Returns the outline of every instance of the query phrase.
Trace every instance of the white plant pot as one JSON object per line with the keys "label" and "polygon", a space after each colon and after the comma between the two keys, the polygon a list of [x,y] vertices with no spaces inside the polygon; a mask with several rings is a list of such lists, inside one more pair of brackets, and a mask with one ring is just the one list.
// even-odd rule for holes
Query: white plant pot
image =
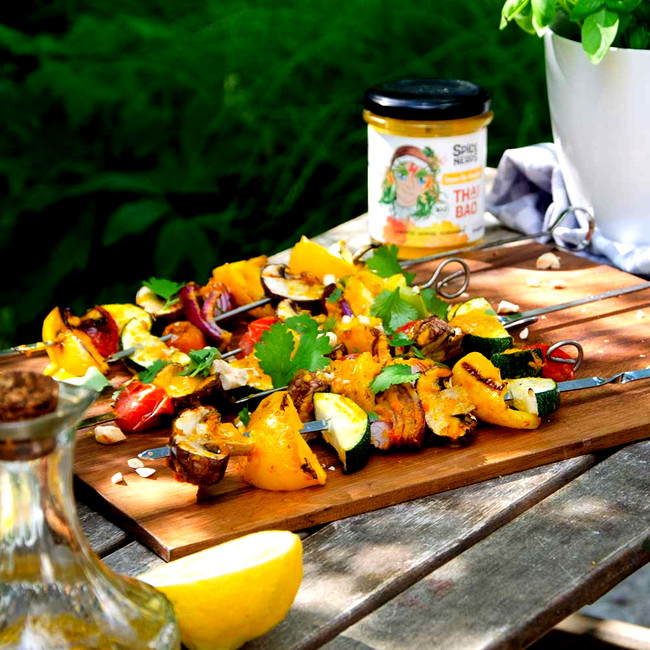
{"label": "white plant pot", "polygon": [[612,48],[598,65],[591,64],[580,43],[549,33],[545,35],[546,76],[552,129],[560,166],[571,204],[592,209],[598,228],[607,238],[621,242],[650,245],[650,51]]}

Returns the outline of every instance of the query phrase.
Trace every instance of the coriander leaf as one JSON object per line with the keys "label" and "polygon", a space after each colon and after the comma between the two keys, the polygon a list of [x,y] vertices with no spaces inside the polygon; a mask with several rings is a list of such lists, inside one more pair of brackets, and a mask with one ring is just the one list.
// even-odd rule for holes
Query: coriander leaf
{"label": "coriander leaf", "polygon": [[337,287],[327,296],[326,301],[329,303],[335,303],[342,295],[342,289],[339,287]]}
{"label": "coriander leaf", "polygon": [[398,363],[393,365],[385,366],[369,385],[370,389],[373,394],[386,390],[392,385],[410,382],[419,378],[421,373],[413,373],[411,366],[404,364]]}
{"label": "coriander leaf", "polygon": [[393,291],[384,290],[377,295],[374,300],[370,310],[370,315],[381,318],[385,331],[390,334],[407,323],[418,318],[418,314],[416,309],[401,297],[399,287]]}
{"label": "coriander leaf", "polygon": [[388,339],[389,345],[395,347],[411,346],[415,344],[405,333],[401,332],[396,332],[389,336]]}
{"label": "coriander leaf", "polygon": [[336,318],[332,316],[333,317],[329,317],[322,323],[321,328],[323,332],[333,332],[337,324]]}
{"label": "coriander leaf", "polygon": [[[305,370],[312,371],[324,368],[330,363],[330,359],[324,356],[333,350],[329,340],[318,327],[318,323],[307,314],[289,318],[284,322],[275,323],[269,330],[264,332],[260,340],[255,346],[255,355],[259,361],[261,369],[270,377],[275,388],[285,386],[299,370]],[[298,333],[297,344],[294,332]]]}
{"label": "coriander leaf", "polygon": [[399,263],[398,258],[398,247],[393,244],[389,245],[383,245],[375,249],[372,256],[366,259],[365,263],[367,267],[377,275],[383,278],[387,278],[400,273],[404,275],[409,285],[414,280],[415,274],[405,272]]}
{"label": "coriander leaf", "polygon": [[152,365],[138,373],[138,378],[141,382],[146,384],[151,383],[159,372],[163,368],[171,363],[170,361],[166,361],[161,359],[157,359]]}
{"label": "coriander leaf", "polygon": [[330,363],[330,359],[325,356],[332,351],[333,347],[330,343],[328,337],[320,335],[312,339],[304,334],[299,340],[298,345],[292,360],[296,367],[294,373],[301,369],[310,370],[316,370],[324,368]]}
{"label": "coriander leaf", "polygon": [[200,375],[207,377],[210,373],[212,362],[216,359],[222,358],[218,349],[213,347],[208,347],[198,350],[191,350],[188,355],[190,357],[190,361],[187,366],[179,375],[194,377]]}
{"label": "coriander leaf", "polygon": [[420,293],[426,309],[429,314],[437,316],[443,320],[447,321],[447,316],[448,304],[431,289],[427,288],[428,289],[422,289]]}
{"label": "coriander leaf", "polygon": [[238,416],[244,427],[248,427],[250,420],[251,413],[250,412],[248,408],[249,407],[245,407],[239,412]]}
{"label": "coriander leaf", "polygon": [[286,319],[285,322],[288,328],[293,330],[302,335],[308,333],[317,334],[319,331],[319,324],[315,319],[308,314],[304,313],[297,316],[293,316]]}
{"label": "coriander leaf", "polygon": [[152,277],[147,280],[143,281],[143,285],[162,298],[166,301],[165,308],[179,301],[177,295],[184,284],[171,281],[169,280]]}

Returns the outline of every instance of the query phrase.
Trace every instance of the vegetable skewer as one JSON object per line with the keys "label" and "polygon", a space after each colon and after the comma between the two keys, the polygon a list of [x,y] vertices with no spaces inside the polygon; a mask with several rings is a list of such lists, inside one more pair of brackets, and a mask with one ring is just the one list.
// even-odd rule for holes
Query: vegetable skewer
{"label": "vegetable skewer", "polygon": [[[138,458],[153,460],[167,457],[170,453],[169,446],[162,446],[145,450],[137,454]],[[328,422],[324,420],[316,420],[305,423],[300,431],[302,435],[327,430],[328,426]]]}
{"label": "vegetable skewer", "polygon": [[499,317],[505,328],[509,329],[527,324],[536,321],[538,316],[606,299],[644,290],[650,288],[650,282],[646,282],[636,285],[599,294],[593,295],[552,306],[537,308],[506,316]]}
{"label": "vegetable skewer", "polygon": [[[450,257],[439,265],[428,280],[422,284],[414,285],[422,289],[432,289],[443,298],[450,299],[456,298],[466,291],[469,285],[470,277],[471,273],[469,267],[465,261],[456,257]],[[264,306],[273,302],[274,298],[270,296],[268,297],[240,306],[217,315],[212,319],[215,324],[222,321],[247,312],[253,309]],[[461,268],[447,275],[442,275],[448,264],[459,264]],[[446,287],[455,280],[460,280],[460,285],[455,289],[447,292]],[[267,280],[267,288],[269,278],[265,277],[263,272],[262,277],[263,281]]]}

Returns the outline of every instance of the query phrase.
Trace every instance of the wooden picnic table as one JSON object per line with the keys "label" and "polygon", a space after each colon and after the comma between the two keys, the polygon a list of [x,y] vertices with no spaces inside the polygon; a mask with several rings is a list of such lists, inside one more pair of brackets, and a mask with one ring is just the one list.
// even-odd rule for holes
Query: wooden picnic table
{"label": "wooden picnic table", "polygon": [[[300,533],[304,544],[304,579],[288,618],[264,637],[248,644],[247,648],[275,650],[289,648],[376,649],[439,648],[450,650],[525,648],[570,614],[591,603],[650,560],[650,439],[618,448],[591,453],[339,520]],[[133,576],[164,561],[82,501],[79,506],[83,528],[96,552],[111,569]],[[353,248],[367,241],[365,217],[359,217],[315,239],[323,243],[344,239]],[[492,222],[487,236],[491,238],[502,237],[507,231]]]}

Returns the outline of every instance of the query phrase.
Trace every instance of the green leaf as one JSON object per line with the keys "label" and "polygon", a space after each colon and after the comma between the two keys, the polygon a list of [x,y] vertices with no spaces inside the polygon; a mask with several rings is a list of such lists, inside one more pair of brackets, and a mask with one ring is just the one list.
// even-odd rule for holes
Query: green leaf
{"label": "green leaf", "polygon": [[370,310],[371,315],[382,319],[383,325],[386,332],[390,334],[403,325],[418,318],[417,310],[410,304],[401,297],[399,288],[392,291],[384,290],[376,296]]}
{"label": "green leaf", "polygon": [[556,16],[558,11],[558,4],[557,0],[531,0],[532,12],[532,24],[537,34],[541,36],[545,32],[547,27],[552,23]]}
{"label": "green leaf", "polygon": [[619,22],[618,15],[606,9],[602,9],[598,12],[590,15],[584,21],[581,32],[583,48],[589,57],[590,61],[594,64],[598,64],[606,54],[615,38],[618,30]]}
{"label": "green leaf", "polygon": [[327,297],[326,301],[329,303],[334,303],[341,297],[343,292],[341,288],[340,287],[336,287]]}
{"label": "green leaf", "polygon": [[647,28],[643,26],[636,26],[632,31],[630,37],[630,48],[635,49],[648,49],[650,42],[650,34]]}
{"label": "green leaf", "polygon": [[414,341],[409,338],[405,333],[401,332],[397,332],[389,336],[388,339],[389,344],[394,347],[403,347],[410,346],[414,345]]}
{"label": "green leaf", "polygon": [[286,324],[280,322],[272,325],[268,331],[263,333],[260,340],[255,346],[255,355],[259,360],[261,369],[270,377],[275,388],[285,386],[293,376],[294,365],[292,359],[295,343],[294,336]]}
{"label": "green leaf", "polygon": [[533,24],[533,20],[532,11],[525,14],[521,14],[515,17],[515,21],[520,28],[527,33],[533,35],[538,35]]}
{"label": "green leaf", "polygon": [[368,268],[377,275],[383,278],[387,278],[400,273],[404,275],[407,281],[407,284],[411,284],[415,276],[414,274],[405,272],[399,263],[398,254],[398,247],[393,244],[389,245],[383,245],[375,249],[372,256],[366,259],[365,263]]}
{"label": "green leaf", "polygon": [[138,379],[143,383],[152,383],[157,374],[166,366],[172,362],[159,359],[157,359],[152,365],[138,373]]}
{"label": "green leaf", "polygon": [[[255,355],[259,360],[261,369],[270,377],[275,388],[287,385],[299,370],[315,371],[326,367],[331,362],[327,356],[333,349],[328,337],[319,329],[317,321],[307,314],[303,314],[272,325],[270,329],[264,332],[260,340],[255,346]],[[299,339],[296,344],[296,333]]]}
{"label": "green leaf", "polygon": [[446,321],[447,317],[448,304],[431,289],[429,288],[421,290],[420,294],[423,300],[429,315],[434,315]]}
{"label": "green leaf", "polygon": [[295,316],[291,316],[285,320],[285,324],[290,328],[302,335],[309,334],[316,336],[320,333],[318,322],[313,317],[306,313]]}
{"label": "green leaf", "polygon": [[190,357],[190,361],[186,368],[180,374],[183,376],[195,377],[201,375],[206,378],[210,373],[212,362],[216,359],[220,359],[221,355],[218,349],[213,347],[208,347],[197,350],[191,350],[188,355]]}
{"label": "green leaf", "polygon": [[410,365],[398,363],[389,366],[385,366],[369,385],[370,390],[374,394],[385,390],[392,385],[404,383],[413,381],[419,378],[421,373],[413,373]]}
{"label": "green leaf", "polygon": [[113,213],[109,219],[103,234],[103,245],[110,246],[130,235],[136,235],[142,233],[164,217],[171,210],[167,201],[145,199],[124,204]]}
{"label": "green leaf", "polygon": [[607,8],[608,9],[614,12],[621,13],[629,13],[633,11],[641,5],[642,0],[605,0],[604,3]]}
{"label": "green leaf", "polygon": [[505,29],[509,23],[528,8],[530,10],[530,0],[506,0],[502,8],[501,14],[500,29]]}
{"label": "green leaf", "polygon": [[248,427],[250,420],[251,413],[250,412],[248,408],[249,407],[245,407],[239,412],[238,416],[244,427]]}
{"label": "green leaf", "polygon": [[578,0],[571,11],[570,18],[575,21],[581,21],[587,18],[587,16],[600,10],[605,5],[605,0]]}
{"label": "green leaf", "polygon": [[178,300],[177,294],[184,285],[183,283],[178,283],[165,279],[152,277],[142,282],[143,286],[147,287],[154,293],[166,301],[165,308],[177,302]]}

